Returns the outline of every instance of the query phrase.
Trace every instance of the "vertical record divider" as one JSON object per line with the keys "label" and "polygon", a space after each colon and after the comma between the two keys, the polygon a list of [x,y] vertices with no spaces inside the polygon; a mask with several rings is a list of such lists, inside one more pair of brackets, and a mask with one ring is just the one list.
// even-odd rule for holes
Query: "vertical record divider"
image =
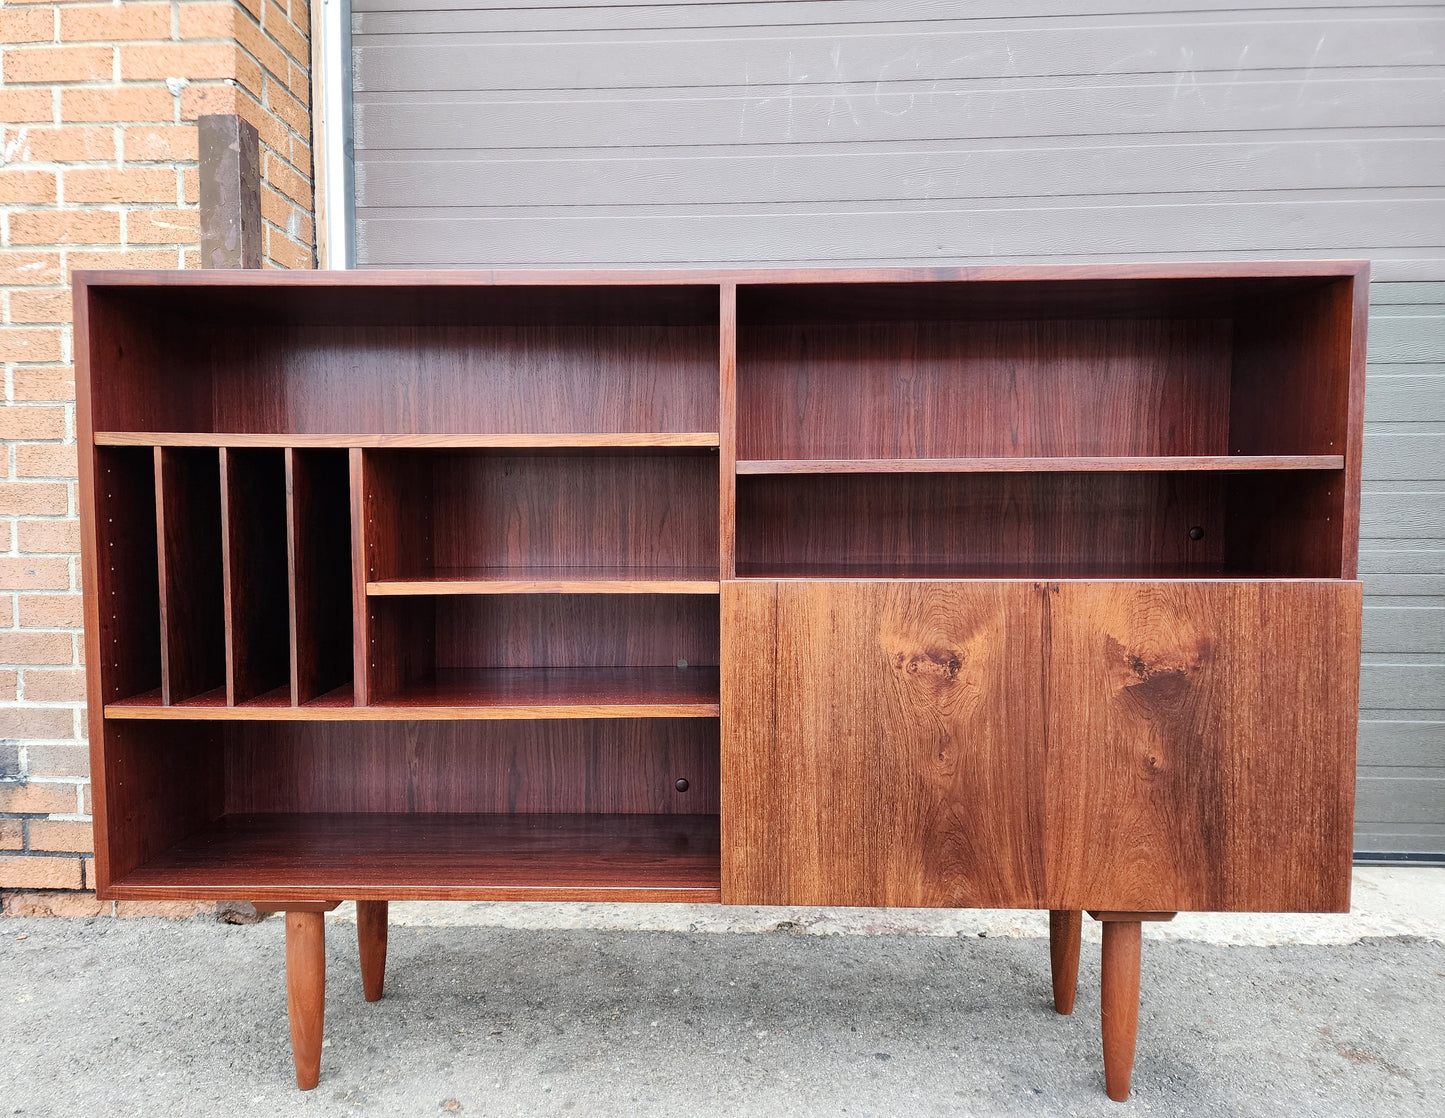
{"label": "vertical record divider", "polygon": [[217,451],[207,448],[154,447],[154,468],[161,644],[162,704],[174,705],[215,691],[223,695],[227,677],[222,565],[222,519]]}
{"label": "vertical record divider", "polygon": [[726,581],[735,577],[735,558],[737,423],[736,355],[737,349],[737,287],[735,283],[723,283],[720,287],[719,350],[719,528],[719,578]]}
{"label": "vertical record divider", "polygon": [[353,651],[353,693],[355,706],[368,706],[371,702],[370,675],[370,645],[371,631],[367,590],[369,568],[367,552],[368,531],[367,524],[366,462],[363,449],[353,446],[348,452],[350,506],[352,647]]}

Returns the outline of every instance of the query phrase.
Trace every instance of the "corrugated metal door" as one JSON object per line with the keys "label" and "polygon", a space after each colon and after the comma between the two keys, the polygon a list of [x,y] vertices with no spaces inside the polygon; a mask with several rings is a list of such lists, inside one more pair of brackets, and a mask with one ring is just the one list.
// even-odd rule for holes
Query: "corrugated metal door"
{"label": "corrugated metal door", "polygon": [[547,0],[487,6],[468,0],[352,0],[358,260],[361,266],[489,266],[977,262],[1359,256],[1375,261],[1362,559],[1367,595],[1358,842],[1363,851],[1445,852],[1445,175],[1445,15],[1437,8],[1359,4],[1332,7],[1283,0],[1244,12],[1234,0],[1197,0],[1172,13],[1147,0],[1085,4],[1032,0],[763,0],[661,4]]}

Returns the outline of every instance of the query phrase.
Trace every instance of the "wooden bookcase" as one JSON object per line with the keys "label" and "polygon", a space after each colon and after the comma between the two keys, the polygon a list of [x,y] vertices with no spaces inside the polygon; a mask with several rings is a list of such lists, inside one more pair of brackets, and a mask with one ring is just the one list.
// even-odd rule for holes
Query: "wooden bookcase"
{"label": "wooden bookcase", "polygon": [[387,900],[407,897],[1047,908],[1057,1008],[1071,1010],[1083,909],[1105,921],[1103,1020],[1107,1090],[1125,1098],[1133,1059],[1141,922],[1193,909],[1334,911],[1348,907],[1360,610],[1356,566],[1367,266],[1355,262],[849,271],[565,273],[76,273],[78,416],[98,894],[105,898],[241,898],[287,914],[289,1001],[299,1084],[317,1083],[323,994],[322,911],[355,898],[367,997],[381,996]]}

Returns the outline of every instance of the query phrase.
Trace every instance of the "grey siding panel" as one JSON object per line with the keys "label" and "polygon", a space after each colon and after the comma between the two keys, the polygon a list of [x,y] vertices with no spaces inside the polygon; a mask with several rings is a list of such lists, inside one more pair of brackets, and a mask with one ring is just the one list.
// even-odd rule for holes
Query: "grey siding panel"
{"label": "grey siding panel", "polygon": [[1366,591],[1357,839],[1363,849],[1445,852],[1445,302],[1445,14],[1439,6],[1197,0],[1171,11],[1147,0],[1084,4],[1055,0],[759,0],[744,2],[353,0],[358,250],[361,266],[470,266],[996,262],[1365,256],[1374,262],[1360,563]]}

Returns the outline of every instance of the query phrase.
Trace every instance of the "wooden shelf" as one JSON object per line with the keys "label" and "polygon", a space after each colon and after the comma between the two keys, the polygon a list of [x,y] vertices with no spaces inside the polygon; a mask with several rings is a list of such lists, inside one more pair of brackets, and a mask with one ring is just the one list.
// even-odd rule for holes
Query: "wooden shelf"
{"label": "wooden shelf", "polygon": [[657,568],[616,566],[570,567],[463,567],[440,570],[416,577],[383,579],[367,582],[366,593],[372,596],[503,594],[718,594],[721,588],[716,569],[696,567]]}
{"label": "wooden shelf", "polygon": [[999,457],[839,459],[739,460],[735,466],[739,475],[874,473],[994,473],[1186,471],[1343,470],[1344,455],[1223,455],[1217,456]]}
{"label": "wooden shelf", "polygon": [[545,900],[718,902],[720,898],[719,824],[717,815],[349,813],[341,814],[269,813],[228,815],[129,872],[111,887],[115,897],[274,900],[327,898]]}
{"label": "wooden shelf", "polygon": [[672,717],[699,718],[719,716],[719,669],[707,666],[682,669],[667,666],[606,668],[451,669],[438,671],[435,679],[411,684],[398,694],[365,706],[354,706],[350,683],[302,706],[292,706],[284,689],[236,706],[226,706],[223,687],[178,704],[164,705],[158,690],[105,705],[105,717],[117,719],[244,721],[369,721]]}
{"label": "wooden shelf", "polygon": [[299,448],[362,448],[477,449],[584,448],[717,448],[720,442],[717,432],[461,434],[358,434],[239,433],[96,431],[93,440],[97,446]]}
{"label": "wooden shelf", "polygon": [[903,563],[797,563],[738,563],[736,574],[739,580],[824,580],[877,581],[984,580],[1018,581],[1045,580],[1135,581],[1154,580],[1204,580],[1301,581],[1297,578],[1230,569],[1221,564],[1126,564],[1094,565],[1042,564],[1028,567],[991,564]]}

